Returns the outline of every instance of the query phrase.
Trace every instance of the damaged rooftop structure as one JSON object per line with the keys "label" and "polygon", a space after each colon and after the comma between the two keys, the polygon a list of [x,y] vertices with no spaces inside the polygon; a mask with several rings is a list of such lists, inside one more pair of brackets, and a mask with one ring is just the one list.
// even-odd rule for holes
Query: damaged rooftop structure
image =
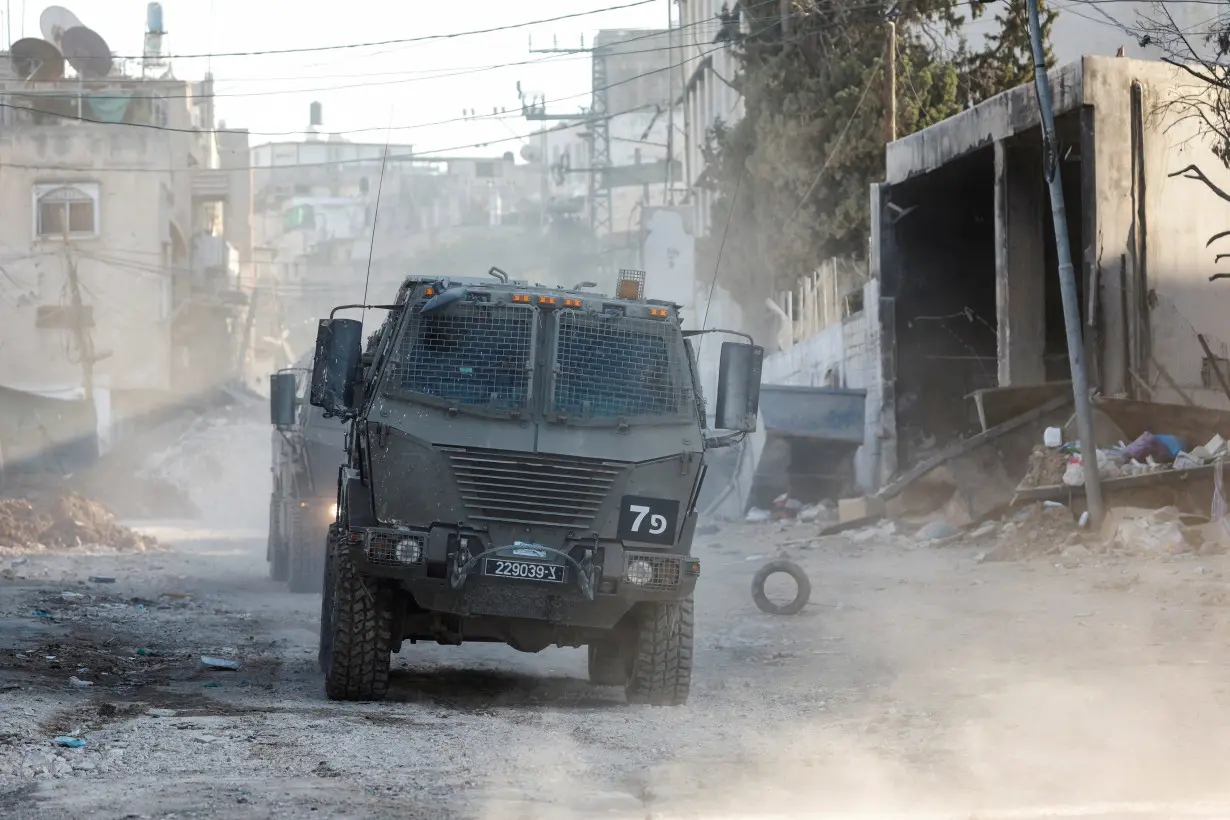
{"label": "damaged rooftop structure", "polygon": [[[1071,390],[1063,314],[1035,88],[1029,83],[886,146],[886,181],[872,188],[871,269],[878,286],[882,382],[875,423],[882,480],[906,470],[943,448]],[[1225,319],[1230,282],[1210,278],[1230,268],[1230,174],[1199,116],[1213,100],[1209,87],[1182,69],[1165,63],[1106,57],[1087,57],[1051,71],[1062,179],[1090,384],[1102,397],[1218,409],[1230,408],[1230,328]],[[998,393],[1017,397],[1010,411],[989,419],[979,399]]]}

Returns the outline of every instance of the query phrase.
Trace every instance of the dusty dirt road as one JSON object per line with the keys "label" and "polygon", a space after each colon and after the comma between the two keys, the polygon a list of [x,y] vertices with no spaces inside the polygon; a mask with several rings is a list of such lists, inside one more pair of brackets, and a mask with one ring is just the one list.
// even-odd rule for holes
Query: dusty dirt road
{"label": "dusty dirt road", "polygon": [[[1230,817],[1230,605],[1224,556],[980,563],[977,545],[935,547],[888,534],[829,539],[791,553],[812,575],[812,603],[797,617],[766,616],[752,606],[748,586],[758,559],[809,528],[739,524],[703,538],[695,694],[684,709],[627,707],[620,691],[587,685],[583,652],[553,649],[531,657],[506,648],[406,646],[398,658],[387,703],[341,704],[325,701],[315,659],[319,596],[292,596],[265,578],[262,534],[147,525],[171,550],[139,555],[40,555],[0,560],[0,681],[0,818],[108,818],[439,817],[443,818],[880,816],[1081,817]],[[239,671],[206,671],[201,655],[238,658]],[[84,749],[57,749],[52,739],[75,731]],[[113,576],[115,583],[90,583],[90,576]]]}

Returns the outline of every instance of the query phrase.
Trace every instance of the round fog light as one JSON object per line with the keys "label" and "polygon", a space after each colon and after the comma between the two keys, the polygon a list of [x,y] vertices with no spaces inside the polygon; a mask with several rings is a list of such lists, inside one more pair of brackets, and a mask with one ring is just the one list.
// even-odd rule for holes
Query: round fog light
{"label": "round fog light", "polygon": [[409,564],[418,564],[422,555],[422,547],[420,541],[409,539],[398,542],[395,548],[395,557],[398,562]]}
{"label": "round fog light", "polygon": [[629,563],[626,573],[626,578],[630,583],[642,586],[647,585],[653,581],[653,572],[651,564],[647,561],[641,560],[636,560]]}

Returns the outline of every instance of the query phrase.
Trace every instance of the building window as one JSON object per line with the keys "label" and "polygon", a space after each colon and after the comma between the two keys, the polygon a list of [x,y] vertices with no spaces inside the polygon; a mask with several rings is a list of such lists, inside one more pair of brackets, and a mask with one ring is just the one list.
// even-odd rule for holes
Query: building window
{"label": "building window", "polygon": [[99,186],[93,183],[37,184],[34,189],[35,234],[38,239],[54,239],[63,237],[67,233],[71,237],[88,237],[97,236],[99,232]]}

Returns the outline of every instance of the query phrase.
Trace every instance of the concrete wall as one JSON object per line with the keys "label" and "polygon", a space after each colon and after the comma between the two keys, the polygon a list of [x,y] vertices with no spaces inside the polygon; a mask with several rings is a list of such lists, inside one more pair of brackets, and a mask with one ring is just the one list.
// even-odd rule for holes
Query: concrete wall
{"label": "concrete wall", "polygon": [[1097,244],[1092,249],[1105,322],[1103,370],[1106,392],[1138,391],[1137,375],[1150,384],[1155,399],[1180,404],[1184,399],[1161,378],[1159,364],[1193,401],[1205,407],[1230,407],[1215,379],[1202,378],[1203,351],[1196,334],[1205,335],[1216,357],[1230,357],[1230,331],[1227,327],[1225,305],[1230,293],[1230,280],[1209,282],[1209,276],[1228,270],[1216,261],[1217,254],[1230,250],[1230,239],[1208,240],[1230,228],[1230,203],[1184,169],[1192,167],[1230,194],[1230,172],[1211,150],[1212,144],[1193,115],[1193,102],[1208,102],[1212,97],[1184,72],[1165,64],[1093,58],[1084,59],[1085,103],[1093,106],[1096,182]]}
{"label": "concrete wall", "polygon": [[170,388],[171,356],[169,322],[173,282],[163,251],[175,231],[187,242],[191,225],[188,135],[148,130],[58,126],[28,126],[7,130],[0,139],[0,155],[7,161],[0,182],[4,219],[0,220],[0,246],[4,251],[0,291],[4,320],[0,322],[0,384],[27,390],[57,390],[81,384],[81,369],[66,350],[68,331],[35,328],[37,306],[68,304],[63,240],[35,237],[34,186],[62,183],[98,186],[98,236],[72,239],[84,303],[92,305],[96,326],[92,333],[96,350],[112,353],[95,367],[100,382],[116,390],[161,391]]}
{"label": "concrete wall", "polygon": [[[733,82],[739,69],[729,46],[713,43],[720,27],[718,15],[727,0],[681,0],[679,26],[676,30],[674,45],[676,56],[672,63],[680,66],[674,88],[686,91],[683,115],[684,124],[684,180],[695,202],[697,219],[697,236],[708,235],[712,222],[713,192],[696,186],[705,169],[702,153],[707,131],[719,120],[731,125],[742,118],[744,109],[742,97],[720,78]],[[702,68],[702,63],[707,60],[710,68]]]}

